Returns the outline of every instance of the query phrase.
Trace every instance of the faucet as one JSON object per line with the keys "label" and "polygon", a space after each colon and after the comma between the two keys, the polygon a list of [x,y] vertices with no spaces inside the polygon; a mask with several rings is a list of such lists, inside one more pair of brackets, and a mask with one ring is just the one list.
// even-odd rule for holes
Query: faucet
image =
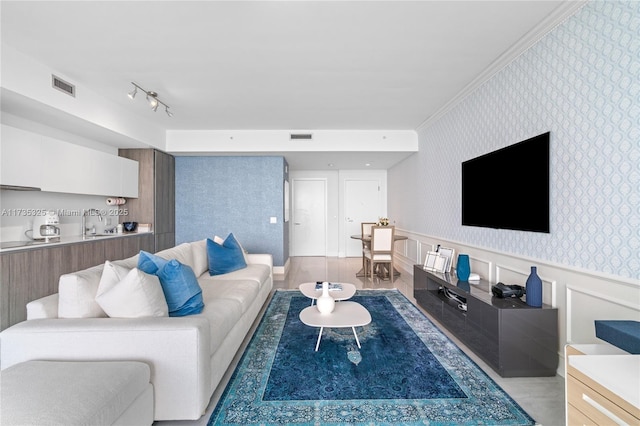
{"label": "faucet", "polygon": [[86,216],[89,214],[97,214],[98,217],[100,222],[102,222],[102,217],[100,213],[97,209],[93,208],[92,209],[84,210],[83,208],[82,223],[82,237],[85,237],[87,228],[86,227]]}

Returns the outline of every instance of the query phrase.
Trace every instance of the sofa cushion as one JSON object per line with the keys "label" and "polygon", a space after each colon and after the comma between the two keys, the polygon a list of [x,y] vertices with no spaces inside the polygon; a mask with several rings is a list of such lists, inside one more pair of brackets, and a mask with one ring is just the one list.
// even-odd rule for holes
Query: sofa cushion
{"label": "sofa cushion", "polygon": [[137,267],[138,262],[139,254],[135,255],[125,259],[115,260],[111,262],[119,266],[122,266],[130,270],[136,267]]}
{"label": "sofa cushion", "polygon": [[139,269],[135,268],[128,272],[124,278],[117,282],[113,282],[116,277],[115,274],[104,280],[105,286],[99,289],[96,300],[109,317],[122,318],[161,317],[168,316],[168,308],[158,276],[145,273]]}
{"label": "sofa cushion", "polygon": [[207,277],[207,280],[214,283],[220,281],[250,280],[254,281],[261,285],[270,278],[271,270],[269,266],[262,264],[248,264],[245,268],[222,275]]}
{"label": "sofa cushion", "polygon": [[256,298],[261,286],[257,281],[253,280],[227,279],[228,280],[220,279],[214,280],[215,277],[206,276],[200,279],[201,286],[203,290],[203,296],[206,302],[213,299],[234,301],[240,304],[242,314],[246,311]]}
{"label": "sofa cushion", "polygon": [[207,319],[209,326],[210,345],[209,349],[211,354],[215,353],[223,343],[234,326],[241,320],[243,312],[242,307],[239,302],[227,299],[220,299],[213,297],[205,297],[205,306],[202,312],[195,316],[201,316]]}
{"label": "sofa cushion", "polygon": [[173,259],[165,264],[157,273],[159,279],[169,308],[169,316],[182,316],[200,313],[204,306],[202,295],[202,291],[195,275],[191,267]]}
{"label": "sofa cushion", "polygon": [[219,244],[211,239],[207,239],[207,251],[209,263],[209,275],[217,275],[224,274],[244,268],[247,266],[242,248],[231,232],[223,243]]}
{"label": "sofa cushion", "polygon": [[85,318],[104,317],[108,316],[95,300],[102,273],[103,265],[99,265],[94,267],[68,274],[62,275],[59,280],[58,318]]}
{"label": "sofa cushion", "polygon": [[155,255],[162,258],[167,260],[176,259],[181,263],[190,267],[194,269],[195,265],[193,256],[193,252],[191,247],[191,243],[183,243],[174,247],[157,252]]}
{"label": "sofa cushion", "polygon": [[249,309],[254,302],[259,293],[259,284],[251,280],[223,280],[207,275],[205,275],[199,279],[203,292],[203,296],[205,303],[205,307],[200,315],[206,317],[210,323],[211,351],[212,355],[218,349],[230,331],[238,322],[242,320],[243,316]]}

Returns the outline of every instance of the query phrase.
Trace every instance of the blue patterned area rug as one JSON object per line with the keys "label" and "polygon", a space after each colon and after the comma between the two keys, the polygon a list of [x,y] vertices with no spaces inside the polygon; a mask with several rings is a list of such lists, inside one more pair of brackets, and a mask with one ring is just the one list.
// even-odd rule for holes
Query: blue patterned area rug
{"label": "blue patterned area rug", "polygon": [[358,348],[351,328],[325,329],[318,352],[314,351],[319,329],[302,324],[298,315],[311,302],[298,291],[277,290],[274,295],[259,325],[209,420],[208,425],[454,425],[534,425],[535,421],[398,290],[359,290],[351,300],[360,303],[370,312],[372,319],[370,325],[355,328],[362,346]]}

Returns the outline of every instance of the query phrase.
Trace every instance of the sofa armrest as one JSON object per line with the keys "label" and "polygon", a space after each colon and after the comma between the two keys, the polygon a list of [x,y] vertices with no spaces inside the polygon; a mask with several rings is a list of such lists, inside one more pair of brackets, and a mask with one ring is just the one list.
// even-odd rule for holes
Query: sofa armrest
{"label": "sofa armrest", "polygon": [[26,306],[27,312],[27,320],[53,318],[58,318],[58,306],[59,294],[57,293],[29,302]]}
{"label": "sofa armrest", "polygon": [[273,256],[270,254],[246,254],[246,258],[249,264],[263,264],[269,266],[269,274],[272,286],[273,282]]}
{"label": "sofa armrest", "polygon": [[263,264],[269,266],[272,270],[273,268],[273,256],[270,254],[247,254],[246,256],[248,263],[255,264]]}
{"label": "sofa armrest", "polygon": [[151,381],[154,387],[155,409],[155,420],[198,419],[207,407],[211,396],[210,333],[208,319],[198,316],[182,317],[142,318],[130,319],[108,318],[64,319],[39,319],[24,321],[6,329],[0,333],[0,368],[4,369],[21,362],[38,359],[80,361],[133,360],[147,363],[151,368]]}

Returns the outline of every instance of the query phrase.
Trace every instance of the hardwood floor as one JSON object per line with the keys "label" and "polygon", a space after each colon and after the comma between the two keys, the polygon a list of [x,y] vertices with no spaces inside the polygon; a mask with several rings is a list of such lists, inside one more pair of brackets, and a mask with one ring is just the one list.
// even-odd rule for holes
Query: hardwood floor
{"label": "hardwood floor", "polygon": [[[564,378],[560,376],[535,378],[502,378],[489,367],[464,345],[442,327],[440,327],[460,348],[502,388],[532,417],[542,426],[559,426],[565,424],[564,395]],[[356,272],[362,267],[361,258],[313,257],[291,257],[289,271],[286,277],[274,277],[274,289],[297,289],[300,283],[311,281],[351,282],[359,289],[398,288],[408,299],[413,301],[413,285],[412,276],[405,273],[394,279],[393,285],[387,280],[356,278]],[[155,422],[158,426],[181,425],[206,425],[221,393],[239,358],[237,355],[234,363],[227,372],[222,383],[215,392],[207,410],[199,421],[165,422]],[[430,319],[438,325],[440,324],[425,312]],[[245,339],[245,346],[249,339]]]}

